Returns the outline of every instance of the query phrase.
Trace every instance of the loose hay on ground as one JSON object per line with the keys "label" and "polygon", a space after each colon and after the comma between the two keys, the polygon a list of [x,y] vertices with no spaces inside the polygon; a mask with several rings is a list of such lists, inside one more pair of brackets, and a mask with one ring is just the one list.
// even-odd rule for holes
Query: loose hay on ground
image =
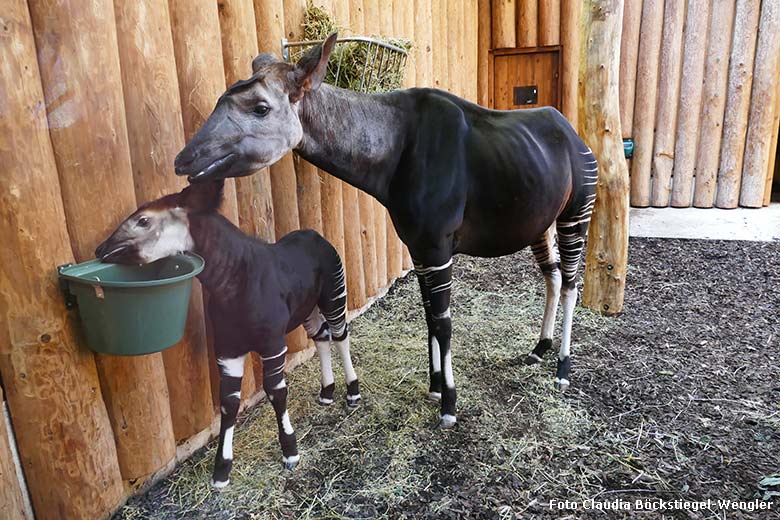
{"label": "loose hay on ground", "polygon": [[[433,430],[439,409],[426,401],[427,373],[426,333],[415,279],[398,281],[387,296],[351,325],[355,363],[363,384],[364,407],[352,413],[345,410],[343,384],[337,391],[338,404],[323,409],[314,403],[319,387],[318,362],[312,360],[290,374],[290,415],[298,434],[302,460],[294,472],[282,471],[273,411],[264,403],[242,418],[235,435],[235,462],[230,486],[220,493],[208,487],[215,441],[144,496],[133,498],[118,518],[467,518],[558,517],[548,506],[550,499],[569,500],[652,497],[697,499],[716,498],[748,499],[760,492],[759,481],[780,469],[778,313],[780,309],[780,245],[632,239],[626,310],[619,318],[608,319],[579,308],[575,317],[573,387],[563,398],[553,390],[554,356],[531,368],[519,362],[538,337],[545,288],[527,253],[491,260],[461,257],[456,260],[453,297],[454,363],[459,396],[459,424],[453,431]],[[680,518],[718,518],[706,512]]]}

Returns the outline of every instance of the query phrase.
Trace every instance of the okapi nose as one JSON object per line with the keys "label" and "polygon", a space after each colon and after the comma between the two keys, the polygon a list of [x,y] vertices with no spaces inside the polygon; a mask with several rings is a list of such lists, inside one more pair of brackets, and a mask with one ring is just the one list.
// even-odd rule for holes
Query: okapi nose
{"label": "okapi nose", "polygon": [[105,253],[108,247],[107,241],[104,241],[104,242],[97,246],[96,250],[95,251],[95,257],[97,258],[101,258]]}
{"label": "okapi nose", "polygon": [[183,168],[186,163],[191,162],[185,156],[186,148],[181,151],[177,155],[174,161],[174,170],[176,175],[187,175],[187,172],[184,171]]}

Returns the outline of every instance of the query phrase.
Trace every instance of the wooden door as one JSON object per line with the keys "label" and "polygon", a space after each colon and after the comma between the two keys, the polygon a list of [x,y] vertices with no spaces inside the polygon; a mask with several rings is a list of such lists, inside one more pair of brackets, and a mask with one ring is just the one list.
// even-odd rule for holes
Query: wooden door
{"label": "wooden door", "polygon": [[540,48],[498,50],[491,53],[492,71],[492,107],[501,110],[552,106],[560,109],[560,46]]}

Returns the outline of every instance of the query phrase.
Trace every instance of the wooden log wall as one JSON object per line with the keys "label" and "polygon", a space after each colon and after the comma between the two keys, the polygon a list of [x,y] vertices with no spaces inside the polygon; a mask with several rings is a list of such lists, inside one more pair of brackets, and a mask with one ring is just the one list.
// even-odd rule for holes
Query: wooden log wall
{"label": "wooden log wall", "polygon": [[[776,144],[777,125],[774,121],[780,78],[777,67],[780,50],[777,15],[778,3],[758,0],[690,0],[683,2],[656,0],[624,0],[621,34],[619,92],[621,135],[634,140],[634,157],[629,163],[632,207],[759,207],[769,204]],[[536,48],[560,44],[561,54],[561,110],[577,129],[577,76],[581,59],[579,30],[583,14],[581,0],[479,0],[478,5],[477,71],[478,101],[482,105],[492,106],[493,78],[489,75],[491,49]],[[434,42],[439,44],[439,33],[434,25]],[[449,24],[456,13],[449,10]]]}
{"label": "wooden log wall", "polygon": [[776,36],[778,3],[758,0],[689,0],[685,3],[654,0],[625,0],[620,87],[622,132],[624,137],[633,138],[635,146],[631,169],[631,206],[724,208],[759,207],[768,204],[767,187],[773,177],[771,159],[777,151],[772,138],[777,131],[774,112],[778,97],[780,41]]}
{"label": "wooden log wall", "polygon": [[[95,246],[138,204],[182,188],[186,182],[171,171],[175,154],[203,123],[227,85],[251,74],[251,59],[260,51],[280,53],[282,37],[300,38],[304,0],[75,0],[57,4],[42,0],[12,0],[0,18],[7,30],[0,35],[0,89],[11,96],[2,102],[8,116],[0,121],[1,134],[10,138],[0,145],[4,174],[0,178],[0,233],[6,246],[0,249],[0,375],[16,435],[16,442],[36,518],[104,518],[145,481],[174,467],[177,443],[207,438],[214,422],[218,379],[200,285],[195,283],[185,338],[161,354],[129,358],[93,355],[82,342],[76,311],[66,312],[55,274],[57,264],[91,259]],[[289,155],[267,170],[227,183],[222,212],[246,232],[270,241],[304,225],[324,233],[341,254],[347,271],[351,310],[360,309],[412,264],[385,209],[370,197]],[[491,11],[489,2],[440,0],[317,0],[349,33],[404,37],[414,40],[404,86],[436,86],[477,101],[477,71],[485,68],[477,43],[487,39],[477,12]],[[258,359],[248,359],[243,398],[259,393],[261,368]],[[12,504],[0,516],[18,517],[20,490],[3,484],[3,503]],[[3,429],[0,439],[0,481],[10,480],[7,450]],[[291,353],[305,348],[309,343],[300,328],[287,338]],[[560,4],[551,0],[541,10]]]}

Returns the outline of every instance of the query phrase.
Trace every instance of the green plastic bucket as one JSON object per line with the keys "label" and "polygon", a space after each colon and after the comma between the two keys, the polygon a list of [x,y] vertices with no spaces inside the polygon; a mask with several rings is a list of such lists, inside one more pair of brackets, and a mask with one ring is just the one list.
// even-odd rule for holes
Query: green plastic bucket
{"label": "green plastic bucket", "polygon": [[68,299],[77,304],[89,348],[96,352],[114,355],[140,355],[158,352],[176,344],[184,334],[193,278],[203,270],[205,262],[200,256],[187,253],[162,259],[146,265],[136,266],[109,264],[94,260],[74,265],[61,266],[58,271]]}

